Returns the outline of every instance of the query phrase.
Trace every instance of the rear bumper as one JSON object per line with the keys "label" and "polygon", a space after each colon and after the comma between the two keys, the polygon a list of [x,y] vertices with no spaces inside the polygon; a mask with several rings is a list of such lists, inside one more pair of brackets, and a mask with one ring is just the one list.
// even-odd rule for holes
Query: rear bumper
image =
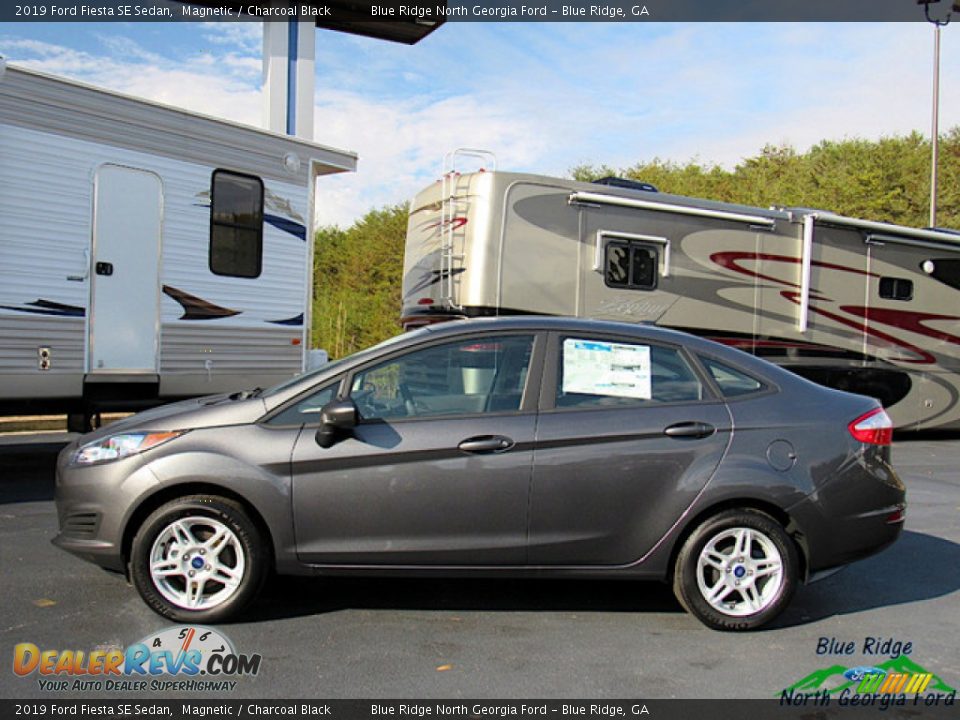
{"label": "rear bumper", "polygon": [[906,497],[905,488],[896,473],[886,461],[887,453],[876,452],[871,448],[854,457],[852,462],[808,497],[787,511],[800,528],[799,540],[806,550],[808,577],[873,555],[885,549],[897,540],[903,529],[906,512]]}

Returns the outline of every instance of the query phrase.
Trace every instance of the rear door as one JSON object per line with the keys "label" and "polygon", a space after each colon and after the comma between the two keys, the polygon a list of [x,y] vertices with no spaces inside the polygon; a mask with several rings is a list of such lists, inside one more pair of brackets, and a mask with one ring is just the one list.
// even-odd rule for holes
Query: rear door
{"label": "rear door", "polygon": [[731,422],[725,403],[714,397],[682,348],[608,336],[560,333],[552,335],[548,346],[534,464],[531,506],[529,563],[536,565],[616,565],[634,562],[648,552],[682,514],[713,474],[730,440]]}

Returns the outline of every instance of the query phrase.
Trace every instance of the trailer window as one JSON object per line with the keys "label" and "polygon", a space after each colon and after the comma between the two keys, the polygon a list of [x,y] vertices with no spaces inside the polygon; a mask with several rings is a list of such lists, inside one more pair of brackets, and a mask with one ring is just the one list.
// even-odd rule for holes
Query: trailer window
{"label": "trailer window", "polygon": [[211,223],[209,257],[210,272],[220,275],[245,278],[257,278],[261,273],[262,263],[263,210],[264,188],[260,178],[217,169],[212,175],[211,200]]}
{"label": "trailer window", "polygon": [[903,301],[908,301],[913,299],[913,282],[909,279],[889,277],[881,277],[879,284],[879,294],[881,298]]}
{"label": "trailer window", "polygon": [[605,282],[608,287],[643,290],[651,290],[657,287],[658,252],[656,248],[638,243],[610,242],[605,247]]}

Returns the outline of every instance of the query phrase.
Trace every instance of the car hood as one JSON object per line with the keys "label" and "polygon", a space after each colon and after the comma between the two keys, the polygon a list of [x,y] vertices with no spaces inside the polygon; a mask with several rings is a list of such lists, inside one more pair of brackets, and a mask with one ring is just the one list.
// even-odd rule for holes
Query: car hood
{"label": "car hood", "polygon": [[266,406],[259,397],[244,398],[235,393],[207,396],[164,405],[141,412],[108,425],[81,437],[80,445],[122,432],[143,431],[152,431],[157,432],[206,428],[253,423],[266,413]]}

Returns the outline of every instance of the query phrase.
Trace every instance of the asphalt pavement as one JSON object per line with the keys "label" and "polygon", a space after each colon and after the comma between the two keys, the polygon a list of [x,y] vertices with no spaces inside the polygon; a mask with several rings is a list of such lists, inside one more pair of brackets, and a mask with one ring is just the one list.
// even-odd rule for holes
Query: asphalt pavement
{"label": "asphalt pavement", "polygon": [[[893,461],[908,486],[908,517],[903,537],[888,550],[798,591],[789,610],[769,629],[744,635],[713,632],[682,611],[665,585],[630,581],[274,579],[244,621],[217,626],[239,652],[263,656],[257,676],[240,677],[232,692],[206,692],[192,697],[279,698],[769,698],[818,671],[882,663],[910,643],[908,659],[956,689],[960,681],[960,439],[897,440]],[[12,671],[14,646],[30,642],[42,650],[125,648],[173,626],[147,608],[122,576],[105,572],[50,545],[58,527],[52,498],[54,459],[67,434],[0,437],[0,698],[117,697],[123,693],[100,691],[59,693],[41,689],[36,672],[21,678]],[[140,696],[191,697],[191,693],[147,692]],[[853,642],[852,655],[838,654]]]}

